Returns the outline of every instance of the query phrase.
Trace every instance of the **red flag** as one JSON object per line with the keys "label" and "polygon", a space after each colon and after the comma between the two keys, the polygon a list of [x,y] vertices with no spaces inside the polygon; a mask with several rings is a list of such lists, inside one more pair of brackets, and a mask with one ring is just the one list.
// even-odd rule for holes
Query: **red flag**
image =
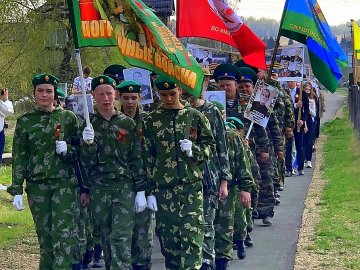
{"label": "red flag", "polygon": [[230,45],[238,49],[245,62],[249,65],[261,69],[266,70],[265,52],[266,46],[261,39],[260,39],[250,30],[224,1],[220,0],[177,0],[177,37],[201,37],[219,41]]}

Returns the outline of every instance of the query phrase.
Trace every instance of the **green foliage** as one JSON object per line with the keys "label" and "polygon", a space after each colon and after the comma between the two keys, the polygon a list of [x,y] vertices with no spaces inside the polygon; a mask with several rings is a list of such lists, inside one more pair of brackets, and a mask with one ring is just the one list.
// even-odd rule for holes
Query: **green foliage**
{"label": "green foliage", "polygon": [[318,252],[333,252],[338,255],[337,260],[341,260],[343,264],[352,269],[360,269],[360,245],[359,241],[360,233],[360,183],[359,179],[360,173],[360,147],[356,137],[355,133],[348,120],[348,109],[346,108],[344,116],[336,119],[324,126],[324,132],[328,137],[327,141],[324,147],[324,163],[323,172],[324,178],[329,181],[324,190],[323,197],[324,204],[321,208],[321,220],[316,229],[316,238],[315,245]]}

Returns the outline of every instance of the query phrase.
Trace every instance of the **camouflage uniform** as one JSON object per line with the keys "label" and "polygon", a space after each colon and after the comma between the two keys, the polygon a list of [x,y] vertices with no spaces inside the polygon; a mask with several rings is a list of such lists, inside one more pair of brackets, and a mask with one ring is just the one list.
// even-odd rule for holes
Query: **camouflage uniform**
{"label": "camouflage uniform", "polygon": [[[144,125],[144,143],[148,174],[149,179],[158,203],[158,211],[156,215],[157,226],[165,262],[166,268],[174,270],[197,269],[201,268],[202,248],[204,236],[203,193],[203,172],[200,167],[205,160],[209,160],[215,150],[215,143],[208,120],[199,112],[187,105],[182,109],[166,109],[161,106],[146,117]],[[188,157],[180,148],[179,140],[186,139],[187,135],[192,142],[192,149],[193,157]]]}
{"label": "camouflage uniform", "polygon": [[236,203],[239,199],[239,191],[245,191],[250,192],[254,187],[254,183],[251,172],[249,161],[245,152],[244,146],[240,138],[235,131],[227,127],[226,132],[228,145],[230,165],[230,171],[233,177],[232,181],[229,182],[228,186],[229,190],[229,194],[227,198],[219,203],[219,208],[216,213],[215,224],[216,233],[215,236],[215,244],[216,260],[223,259],[232,260],[232,251],[234,227],[234,219],[239,218],[234,216]]}
{"label": "camouflage uniform", "polygon": [[205,230],[203,249],[203,263],[210,265],[214,265],[215,257],[215,252],[214,248],[215,244],[215,231],[214,226],[215,212],[218,205],[218,200],[217,196],[219,183],[224,180],[230,182],[232,179],[230,172],[227,144],[225,134],[225,125],[220,111],[212,103],[206,102],[204,104],[196,108],[198,110],[204,114],[209,121],[216,144],[216,151],[212,159],[206,162],[204,178],[204,208]]}
{"label": "camouflage uniform", "polygon": [[64,140],[77,135],[78,123],[76,116],[71,112],[56,108],[50,112],[36,108],[18,119],[14,136],[13,153],[13,169],[12,184],[7,191],[12,195],[23,194],[23,183],[26,179],[26,189],[30,209],[33,217],[40,246],[40,258],[39,269],[43,270],[56,269],[71,269],[73,263],[79,263],[75,255],[79,253],[78,240],[79,191],[78,184],[71,163],[76,160],[77,148],[68,144],[66,156],[58,155],[55,151],[55,142],[58,138],[57,129],[61,128]]}
{"label": "camouflage uniform", "polygon": [[[270,147],[268,135],[264,128],[256,124],[254,124],[250,134],[249,141],[249,146],[255,157],[255,153],[270,152]],[[244,124],[244,132],[246,135],[252,122],[244,117],[244,113],[248,103],[250,96],[241,96],[231,105],[227,103],[227,117],[235,117],[241,120]],[[262,168],[263,168],[262,172],[264,172],[264,169],[271,167],[270,161],[263,163],[257,160],[260,168],[260,173]],[[265,181],[269,182],[269,176],[264,179],[262,174],[261,181],[262,182],[258,183],[260,187],[264,181],[263,185],[268,185]],[[262,209],[254,209],[254,215],[259,214],[264,215]],[[256,197],[252,197],[252,199],[256,200]],[[273,213],[271,208],[269,212]]]}
{"label": "camouflage uniform", "polygon": [[98,112],[90,116],[90,120],[95,132],[95,136],[94,143],[88,145],[81,139],[81,151],[83,164],[88,171],[90,191],[90,210],[93,216],[95,224],[101,228],[101,234],[102,246],[104,253],[105,264],[107,269],[131,269],[131,248],[132,234],[134,222],[134,206],[135,196],[134,191],[144,190],[146,185],[144,172],[139,150],[137,146],[137,131],[135,123],[132,119],[119,112],[112,116],[110,120],[105,119]]}
{"label": "camouflage uniform", "polygon": [[[131,250],[132,258],[132,264],[135,266],[142,267],[145,269],[151,269],[151,259],[153,243],[154,229],[155,226],[154,221],[154,214],[147,208],[142,212],[135,214],[134,226],[132,238],[132,246]],[[141,137],[143,129],[143,119],[149,114],[143,111],[138,111],[133,119],[135,121],[137,128],[138,140],[138,144],[141,150],[141,144],[142,142]]]}

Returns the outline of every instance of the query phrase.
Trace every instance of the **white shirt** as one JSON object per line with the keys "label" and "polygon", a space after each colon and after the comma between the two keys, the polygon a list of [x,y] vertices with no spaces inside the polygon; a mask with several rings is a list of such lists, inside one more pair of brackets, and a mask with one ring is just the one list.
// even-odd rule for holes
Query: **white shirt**
{"label": "white shirt", "polygon": [[[93,78],[91,77],[87,77],[89,78],[84,78],[85,91],[88,92],[92,91],[91,90],[91,83]],[[73,84],[73,88],[74,88],[79,91],[81,91],[80,77],[76,77],[74,80]]]}
{"label": "white shirt", "polygon": [[309,112],[312,117],[313,121],[316,116],[316,104],[315,99],[310,99],[309,97]]}
{"label": "white shirt", "polygon": [[13,105],[12,102],[8,100],[4,102],[5,101],[0,100],[0,132],[3,131],[4,127],[4,123],[5,117],[6,117],[14,113]]}
{"label": "white shirt", "polygon": [[296,91],[297,88],[296,87],[290,90],[290,92],[291,98],[294,105],[295,105],[295,101]]}

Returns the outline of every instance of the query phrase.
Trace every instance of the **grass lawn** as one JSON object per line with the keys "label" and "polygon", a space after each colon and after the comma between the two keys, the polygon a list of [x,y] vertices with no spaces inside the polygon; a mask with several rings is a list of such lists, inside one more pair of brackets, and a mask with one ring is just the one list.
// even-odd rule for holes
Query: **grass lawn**
{"label": "grass lawn", "polygon": [[[316,229],[316,238],[314,247],[317,252],[324,253],[335,254],[336,260],[341,260],[342,264],[348,269],[360,269],[360,167],[360,147],[353,129],[348,119],[348,108],[345,108],[343,117],[335,119],[324,126],[323,131],[327,138],[324,148],[324,162],[322,168],[323,177],[329,181],[324,190],[321,205],[321,220]],[[331,262],[323,262],[325,267],[331,267]]]}
{"label": "grass lawn", "polygon": [[[12,197],[5,190],[0,190],[0,248],[9,248],[14,245],[24,240],[24,238],[30,234],[34,234],[34,226],[27,202],[26,196],[24,196],[24,200],[25,210],[21,211],[17,211],[13,208],[12,201]],[[4,166],[0,168],[0,183],[3,185],[10,185],[11,181],[11,166]]]}

